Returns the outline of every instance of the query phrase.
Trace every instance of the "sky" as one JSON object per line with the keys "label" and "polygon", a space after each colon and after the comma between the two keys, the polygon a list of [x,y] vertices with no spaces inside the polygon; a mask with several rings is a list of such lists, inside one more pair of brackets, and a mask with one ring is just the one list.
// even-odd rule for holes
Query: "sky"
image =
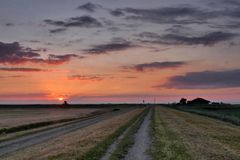
{"label": "sky", "polygon": [[59,97],[71,103],[141,103],[143,99],[147,102],[155,101],[159,103],[176,102],[183,97],[190,99],[201,97],[214,101],[221,101],[229,103],[240,103],[240,34],[240,2],[236,0],[125,0],[118,1],[113,0],[7,0],[0,0],[0,104],[49,103],[59,103]]}

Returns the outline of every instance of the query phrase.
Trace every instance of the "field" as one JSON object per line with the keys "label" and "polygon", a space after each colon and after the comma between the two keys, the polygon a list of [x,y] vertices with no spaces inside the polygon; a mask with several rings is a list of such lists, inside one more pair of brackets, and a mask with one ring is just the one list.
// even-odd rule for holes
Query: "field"
{"label": "field", "polygon": [[[119,107],[114,106],[106,112],[91,118],[77,120],[70,122],[61,123],[51,128],[52,124],[42,132],[40,128],[35,132],[28,135],[22,135],[16,138],[0,143],[0,157],[4,160],[27,160],[31,159],[38,160],[66,160],[70,159],[83,160],[176,160],[240,160],[240,126],[214,118],[193,113],[189,111],[184,111],[170,107],[162,106],[155,106],[151,105],[144,107],[138,107],[129,105],[129,107]],[[202,109],[197,109],[193,110],[211,113],[238,117],[237,109],[230,111],[222,108],[217,110]],[[11,148],[11,143],[17,143],[19,148],[7,153],[11,154],[2,154],[5,152],[4,147]],[[64,111],[69,114],[75,112],[74,116],[82,109],[72,108]],[[52,109],[57,113],[63,114],[62,109]],[[44,140],[35,142],[34,136]],[[91,110],[96,111],[93,109],[89,109],[85,108],[86,114]],[[20,138],[28,139],[28,143],[26,143]],[[27,147],[25,145],[33,141],[33,143]],[[27,114],[31,115],[30,110]]]}
{"label": "field", "polygon": [[199,111],[200,111],[212,114],[216,114],[224,116],[228,116],[235,117],[240,119],[240,108],[238,109],[199,109]]}
{"label": "field", "polygon": [[238,106],[228,106],[230,105],[222,106],[216,106],[208,105],[205,105],[201,106],[177,106],[178,109],[181,110],[189,112],[198,114],[207,116],[218,119],[232,123],[238,125],[240,125],[240,107]]}
{"label": "field", "polygon": [[[238,160],[240,157],[240,127],[224,122],[210,118],[180,111],[163,107],[159,107],[156,114],[160,117],[160,121],[157,123],[166,131],[156,133],[159,134],[158,138],[160,141],[157,145],[161,144],[161,148],[165,148],[162,150],[159,147],[160,156],[164,159],[195,159],[228,160]],[[163,135],[161,134],[166,133],[170,132],[170,134]],[[152,153],[157,157],[156,151]]]}
{"label": "field", "polygon": [[25,124],[32,123],[47,121],[51,121],[55,120],[73,118],[78,118],[89,114],[93,112],[95,112],[99,109],[60,109],[52,108],[28,109],[21,109],[13,108],[15,109],[0,108],[0,115],[1,119],[0,124],[0,129],[3,128],[7,128]]}

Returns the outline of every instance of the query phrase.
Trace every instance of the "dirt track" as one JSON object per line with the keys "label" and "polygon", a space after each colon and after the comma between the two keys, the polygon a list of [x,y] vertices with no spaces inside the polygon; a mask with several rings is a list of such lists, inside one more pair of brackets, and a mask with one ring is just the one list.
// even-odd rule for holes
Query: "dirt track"
{"label": "dirt track", "polygon": [[40,132],[29,135],[12,140],[0,143],[0,157],[18,150],[23,149],[30,146],[46,141],[51,139],[65,134],[82,128],[92,125],[101,121],[109,119],[117,115],[125,113],[129,111],[130,110],[120,110],[122,111],[113,112],[98,116],[97,117],[81,121],[74,122],[70,124],[67,124],[67,125],[55,128]]}
{"label": "dirt track", "polygon": [[143,124],[142,122],[141,126],[135,136],[135,142],[133,146],[129,149],[128,153],[125,157],[124,159],[127,160],[151,160],[151,158],[148,154],[147,152],[150,148],[151,143],[150,134],[150,125],[152,112],[152,108],[148,113],[144,119]]}

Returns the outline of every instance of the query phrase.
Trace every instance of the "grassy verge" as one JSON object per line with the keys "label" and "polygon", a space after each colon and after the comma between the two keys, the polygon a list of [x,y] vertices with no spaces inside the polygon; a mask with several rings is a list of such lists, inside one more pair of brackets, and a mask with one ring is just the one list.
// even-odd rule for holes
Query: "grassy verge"
{"label": "grassy verge", "polygon": [[152,133],[151,133],[153,138],[152,141],[152,145],[151,150],[150,152],[153,158],[153,160],[192,160],[192,156],[188,153],[187,149],[182,142],[182,141],[176,133],[170,130],[162,120],[160,116],[160,112],[158,109],[154,109],[154,110],[151,123]]}
{"label": "grassy verge", "polygon": [[40,122],[27,124],[14,127],[8,128],[4,128],[0,129],[0,135],[2,135],[18,132],[24,131],[32,129],[34,129],[47,126],[52,125],[68,122],[77,120],[81,120],[90,118],[94,117],[98,115],[104,114],[105,113],[109,111],[95,111],[97,112],[93,112],[88,115],[82,117],[76,118],[72,118],[64,119],[49,121]]}
{"label": "grassy verge", "polygon": [[186,112],[187,112],[196,114],[206,116],[212,118],[213,118],[227,122],[229,122],[235,125],[240,125],[240,118],[236,116],[229,115],[225,115],[220,113],[215,112],[215,113],[207,111],[194,109],[179,109]]}
{"label": "grassy verge", "polygon": [[121,135],[122,135],[125,130],[132,125],[135,121],[139,119],[140,115],[141,117],[144,111],[143,112],[139,114],[134,117],[124,125],[117,129],[114,133],[109,136],[104,140],[89,151],[84,155],[82,157],[78,157],[77,160],[99,160],[105,153],[110,145]]}
{"label": "grassy verge", "polygon": [[123,139],[117,145],[116,149],[113,153],[110,158],[110,160],[119,160],[124,158],[124,157],[127,153],[129,149],[134,143],[134,136],[136,132],[137,132],[141,125],[144,119],[144,118],[149,111],[149,109],[145,109],[141,115],[135,120],[131,127],[125,135]]}

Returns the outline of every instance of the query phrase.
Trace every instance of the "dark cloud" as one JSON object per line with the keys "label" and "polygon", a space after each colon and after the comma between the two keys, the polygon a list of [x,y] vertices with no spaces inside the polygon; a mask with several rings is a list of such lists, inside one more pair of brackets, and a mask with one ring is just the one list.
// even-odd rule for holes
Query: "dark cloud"
{"label": "dark cloud", "polygon": [[240,4],[239,0],[211,0],[209,3],[209,0],[207,0],[208,4],[210,4],[212,6],[222,5],[222,6],[226,7],[226,5],[231,5],[229,6],[236,7],[240,5]]}
{"label": "dark cloud", "polygon": [[79,56],[75,54],[71,54],[59,55],[50,54],[48,57],[48,59],[45,59],[44,62],[50,64],[61,64],[69,61],[73,58],[77,58],[80,59],[84,58],[83,56]]}
{"label": "dark cloud", "polygon": [[118,27],[109,27],[108,30],[114,33],[117,32],[121,31],[122,30]]}
{"label": "dark cloud", "polygon": [[233,9],[224,11],[222,12],[222,16],[226,16],[234,19],[239,19],[240,17],[240,9],[239,11],[240,8],[236,8],[238,9]]}
{"label": "dark cloud", "polygon": [[164,24],[191,24],[195,23],[199,24],[206,23],[206,20],[217,17],[218,15],[213,12],[206,11],[191,7],[164,7],[166,8],[146,9],[142,9],[128,8],[120,9],[120,11],[127,13],[134,14],[132,15],[128,15],[126,19],[139,20],[155,23]]}
{"label": "dark cloud", "polygon": [[211,24],[208,26],[214,29],[240,29],[240,22],[234,21],[228,21],[227,23],[223,24]]}
{"label": "dark cloud", "polygon": [[59,27],[66,27],[64,28],[71,27],[85,27],[87,28],[100,27],[102,26],[101,22],[100,22],[96,19],[90,16],[83,16],[79,17],[73,17],[68,19],[64,21],[57,21],[49,19],[44,20],[44,22],[50,25],[58,26]]}
{"label": "dark cloud", "polygon": [[8,78],[21,78],[25,76],[22,75],[12,75],[8,76],[0,76],[1,79],[5,78],[3,79]]}
{"label": "dark cloud", "polygon": [[123,78],[130,79],[137,79],[139,77],[133,76],[127,76]]}
{"label": "dark cloud", "polygon": [[72,75],[68,78],[71,80],[75,80],[88,81],[99,81],[103,80],[103,77],[102,77],[98,75]]}
{"label": "dark cloud", "polygon": [[0,71],[16,72],[39,72],[48,71],[44,69],[34,68],[24,68],[20,67],[22,68],[10,67],[12,68],[8,67],[0,67]]}
{"label": "dark cloud", "polygon": [[17,64],[21,64],[29,62],[34,63],[57,64],[55,65],[64,63],[68,61],[72,58],[84,58],[74,54],[56,55],[49,55],[47,59],[43,59],[40,54],[35,51],[43,51],[42,49],[38,50],[40,49],[35,50],[30,48],[26,48],[22,46],[17,42],[10,43],[6,43],[0,42],[0,63],[3,64],[13,64],[11,65]]}
{"label": "dark cloud", "polygon": [[171,33],[179,34],[184,33],[188,33],[194,29],[191,28],[183,25],[177,24],[175,25],[173,25],[165,30],[166,32]]}
{"label": "dark cloud", "polygon": [[20,63],[21,61],[25,61],[30,60],[36,57],[38,57],[41,55],[39,54],[34,52],[30,49],[23,48],[18,42],[8,43],[6,43],[0,42],[0,63]]}
{"label": "dark cloud", "polygon": [[124,12],[119,9],[115,9],[117,10],[110,10],[109,13],[114,16],[119,17],[120,16],[124,16],[125,15]]}
{"label": "dark cloud", "polygon": [[194,72],[190,72],[185,75],[171,77],[167,83],[163,85],[157,86],[160,87],[174,88],[185,89],[200,89],[219,88],[223,88],[240,87],[240,70],[228,70],[226,71],[212,71]]}
{"label": "dark cloud", "polygon": [[116,51],[120,51],[135,47],[137,47],[130,42],[125,40],[124,40],[120,38],[113,38],[111,43],[97,45],[91,46],[93,47],[84,51],[88,54],[106,54],[110,52]]}
{"label": "dark cloud", "polygon": [[40,43],[40,41],[38,40],[29,40],[26,42],[36,43]]}
{"label": "dark cloud", "polygon": [[182,61],[178,61],[170,62],[166,61],[168,62],[157,62],[147,63],[139,64],[131,66],[125,66],[122,68],[126,69],[135,70],[140,72],[156,70],[163,69],[169,69],[178,68],[182,66],[187,64],[187,62]]}
{"label": "dark cloud", "polygon": [[56,28],[58,29],[53,29],[48,31],[53,34],[58,33],[60,33],[66,31],[66,28]]}
{"label": "dark cloud", "polygon": [[68,43],[69,44],[75,43],[79,43],[83,41],[85,39],[77,39],[73,40],[69,40]]}
{"label": "dark cloud", "polygon": [[84,10],[90,12],[95,12],[96,9],[101,8],[102,8],[102,6],[98,4],[88,3],[81,5],[76,9]]}
{"label": "dark cloud", "polygon": [[222,2],[224,2],[226,4],[235,5],[233,6],[239,5],[240,7],[240,3],[239,0],[222,0]]}
{"label": "dark cloud", "polygon": [[10,27],[15,25],[12,23],[6,23],[5,26]]}
{"label": "dark cloud", "polygon": [[213,45],[217,43],[225,41],[230,40],[237,36],[237,34],[230,33],[218,31],[219,32],[211,32],[202,36],[187,36],[176,34],[171,34],[159,35],[155,33],[149,32],[144,32],[138,35],[142,38],[141,41],[146,42],[152,43],[156,43],[170,45],[203,45],[207,46],[209,45]]}

